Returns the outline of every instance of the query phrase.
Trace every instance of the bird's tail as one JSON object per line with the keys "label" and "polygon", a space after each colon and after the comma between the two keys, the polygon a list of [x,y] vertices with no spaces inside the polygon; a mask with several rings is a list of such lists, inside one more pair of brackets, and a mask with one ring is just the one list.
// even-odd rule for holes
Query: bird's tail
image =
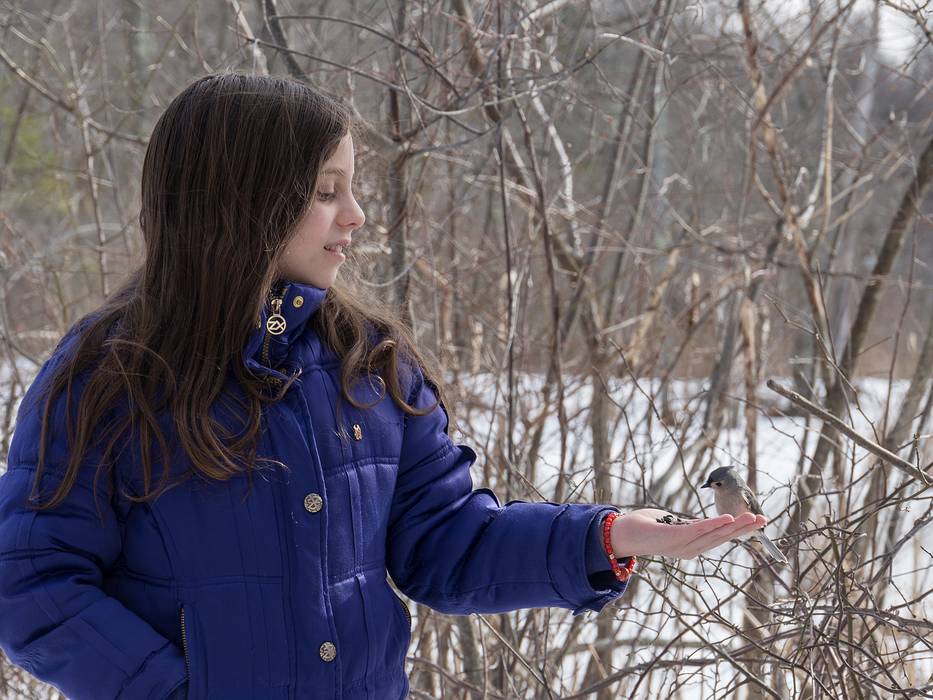
{"label": "bird's tail", "polygon": [[756,532],[755,536],[761,543],[769,555],[775,560],[784,564],[788,563],[786,558],[774,543],[763,533]]}

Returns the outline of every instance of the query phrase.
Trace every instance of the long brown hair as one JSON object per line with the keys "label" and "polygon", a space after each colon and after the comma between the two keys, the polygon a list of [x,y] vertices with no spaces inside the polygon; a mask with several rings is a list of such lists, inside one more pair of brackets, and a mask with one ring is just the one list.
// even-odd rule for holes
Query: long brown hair
{"label": "long brown hair", "polygon": [[[86,450],[101,423],[108,441],[95,474],[95,485],[103,470],[111,477],[113,448],[127,430],[141,442],[142,494],[122,494],[133,502],[150,501],[170,487],[169,448],[156,416],[168,407],[177,437],[194,468],[185,475],[225,480],[255,467],[263,403],[281,399],[293,379],[270,396],[267,384],[247,370],[241,355],[250,333],[258,327],[264,303],[277,279],[277,264],[303,213],[312,205],[320,170],[346,134],[361,131],[348,108],[339,100],[292,79],[227,71],[197,78],[172,100],[153,128],[143,164],[139,221],[146,245],[146,259],[102,305],[74,325],[80,329],[75,352],[59,360],[47,381],[37,469],[30,500],[38,510],[58,506],[74,485]],[[407,403],[399,368],[418,366],[444,402],[439,372],[416,348],[411,333],[395,312],[349,281],[339,280],[330,287],[310,323],[342,360],[341,392],[351,404],[364,409],[349,392],[354,379],[374,376],[397,404],[410,415],[425,414]],[[55,398],[65,390],[68,466],[50,500],[39,504],[35,493],[41,485],[48,420]],[[230,371],[247,397],[244,433],[228,445],[222,437],[229,434],[207,412],[221,394]],[[75,375],[89,372],[78,404],[76,436],[71,422],[71,385]],[[149,448],[156,438],[166,465],[154,489]],[[378,342],[371,342],[371,329],[377,330]],[[104,423],[114,413],[120,421]]]}

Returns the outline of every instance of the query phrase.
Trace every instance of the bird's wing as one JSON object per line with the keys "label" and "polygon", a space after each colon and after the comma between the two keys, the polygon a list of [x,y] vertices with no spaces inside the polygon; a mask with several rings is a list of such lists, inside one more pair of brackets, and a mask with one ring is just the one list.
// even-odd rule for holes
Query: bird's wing
{"label": "bird's wing", "polygon": [[755,495],[747,486],[743,486],[740,491],[749,509],[749,511],[755,514],[762,514],[762,510],[758,501]]}

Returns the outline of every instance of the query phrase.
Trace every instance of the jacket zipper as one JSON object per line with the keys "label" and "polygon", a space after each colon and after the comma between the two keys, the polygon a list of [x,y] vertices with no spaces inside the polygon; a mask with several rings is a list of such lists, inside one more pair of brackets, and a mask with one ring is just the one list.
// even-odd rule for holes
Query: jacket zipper
{"label": "jacket zipper", "polygon": [[412,620],[410,612],[408,607],[404,600],[393,590],[393,594],[399,601],[402,604],[405,615],[408,621],[409,629],[411,629],[412,624]]}
{"label": "jacket zipper", "polygon": [[407,605],[403,600],[402,602],[406,616],[408,620],[409,629],[412,625],[412,620],[411,615],[409,609]]}
{"label": "jacket zipper", "polygon": [[185,623],[184,607],[180,607],[180,621],[182,637],[182,642],[184,658],[186,669],[186,674],[189,684],[191,679],[189,656]]}
{"label": "jacket zipper", "polygon": [[[266,331],[263,340],[261,352],[261,359],[262,363],[265,367],[269,367],[270,360],[269,356],[271,339],[272,335],[279,335],[284,332],[287,326],[286,319],[280,313],[282,304],[288,288],[287,284],[278,294],[273,296],[271,300],[272,313],[266,321]],[[267,376],[266,381],[274,383],[280,388],[284,382],[279,377]]]}

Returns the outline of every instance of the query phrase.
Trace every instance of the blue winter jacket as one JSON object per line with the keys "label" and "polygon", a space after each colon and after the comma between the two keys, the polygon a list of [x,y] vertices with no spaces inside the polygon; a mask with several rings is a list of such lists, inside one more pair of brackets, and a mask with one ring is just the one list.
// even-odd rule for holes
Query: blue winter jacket
{"label": "blue winter jacket", "polygon": [[[599,611],[626,588],[614,580],[600,548],[599,521],[613,505],[510,501],[502,506],[491,489],[472,487],[470,468],[477,456],[469,446],[455,444],[447,434],[448,419],[442,404],[421,418],[403,413],[387,395],[372,409],[357,409],[340,397],[339,360],[308,323],[325,295],[324,289],[284,279],[277,287],[242,355],[253,373],[269,375],[272,390],[295,372],[299,378],[280,401],[264,407],[258,455],[282,462],[255,473],[249,490],[246,476],[219,483],[193,478],[146,504],[132,504],[119,496],[119,488],[141,494],[140,447],[127,439],[115,464],[113,484],[98,480],[95,506],[93,474],[103,446],[94,446],[64,504],[40,513],[25,508],[37,461],[43,403],[33,401],[41,383],[74,346],[81,322],[67,333],[20,403],[5,474],[0,478],[0,646],[12,661],[73,699],[256,698],[388,699],[405,697],[409,688],[404,665],[412,630],[409,608],[390,586],[386,573],[405,596],[447,614],[491,613],[543,606]],[[50,495],[67,462],[64,395],[51,413],[43,492]],[[409,403],[430,407],[437,396],[417,367],[405,374]],[[172,454],[173,474],[190,468],[170,419],[159,417]],[[241,427],[228,403],[215,402],[212,415],[238,435]],[[271,305],[279,296],[286,327],[278,336],[266,330]],[[371,382],[358,381],[353,393],[368,403],[379,396]],[[83,372],[72,386],[72,416],[80,393]],[[150,450],[156,477],[160,472],[160,447]]]}

